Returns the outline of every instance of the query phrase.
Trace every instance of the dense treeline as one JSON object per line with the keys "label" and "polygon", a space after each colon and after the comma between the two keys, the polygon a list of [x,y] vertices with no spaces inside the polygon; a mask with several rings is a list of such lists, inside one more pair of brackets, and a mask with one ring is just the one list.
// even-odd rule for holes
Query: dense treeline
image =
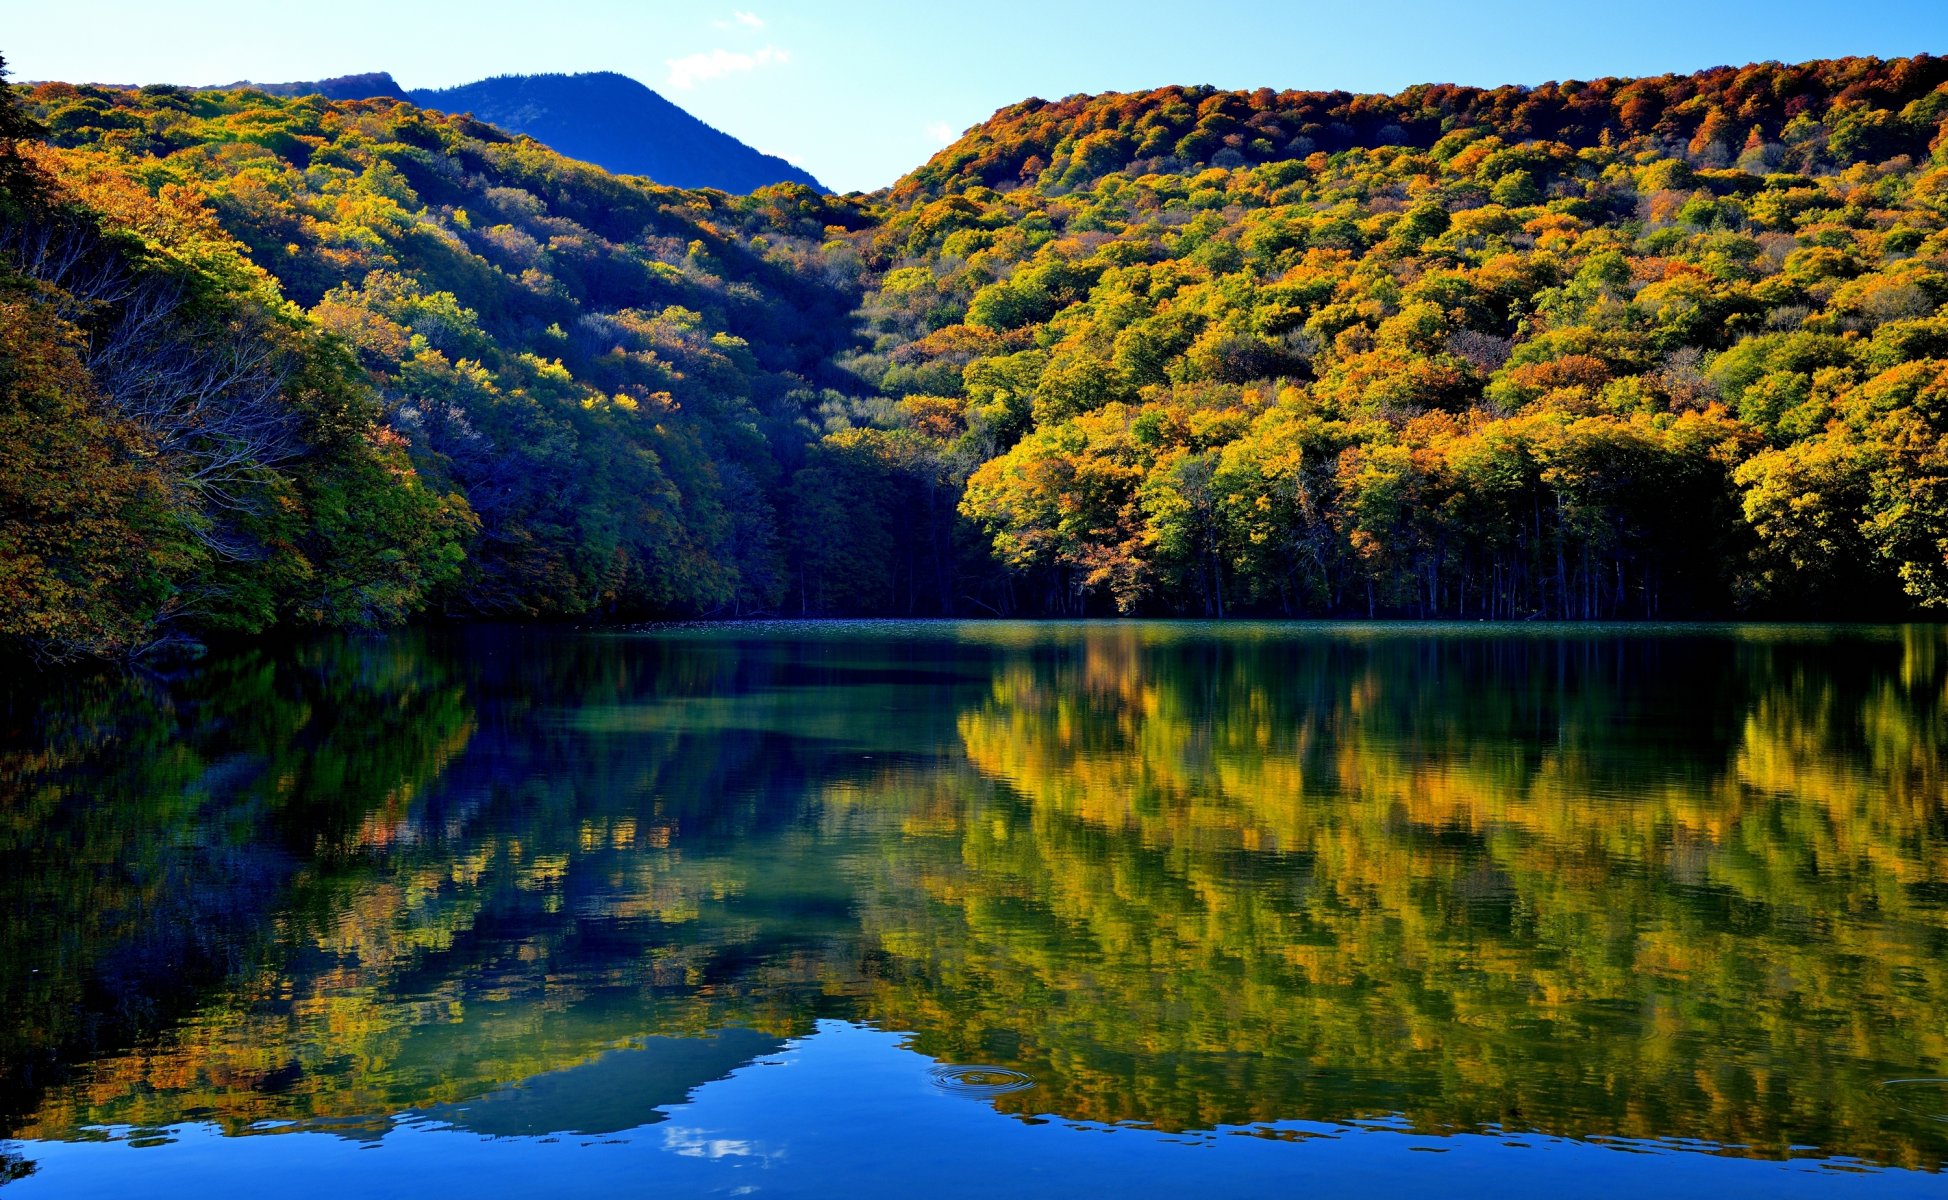
{"label": "dense treeline", "polygon": [[350,355],[288,307],[270,280],[193,197],[171,186],[152,191],[93,160],[18,143],[10,149],[0,242],[0,609],[0,637],[55,656],[128,652],[182,630],[258,630],[281,620],[340,626],[396,622],[423,608],[434,589],[457,576],[472,517],[463,500],[424,488]]}
{"label": "dense treeline", "polygon": [[1921,54],[1911,59],[1850,58],[1786,65],[1775,62],[1678,75],[1482,89],[1445,84],[1420,85],[1394,95],[1170,87],[1140,93],[1073,96],[1054,104],[1032,98],[1002,111],[900,183],[894,195],[940,194],[973,185],[1005,186],[1018,180],[1069,188],[1091,183],[1108,172],[1173,174],[1208,166],[1229,168],[1308,158],[1313,153],[1389,147],[1432,149],[1458,130],[1493,132],[1512,142],[1560,143],[1577,150],[1622,145],[1721,168],[1759,148],[1761,165],[1799,170],[1906,155],[1925,157],[1944,111],[1938,88],[1948,81],[1948,60]]}
{"label": "dense treeline", "polygon": [[902,183],[867,246],[878,284],[865,309],[877,346],[854,366],[901,401],[874,461],[925,488],[966,480],[958,511],[979,524],[1010,575],[985,578],[987,603],[1005,609],[1600,617],[1745,611],[1881,613],[1948,601],[1948,233],[1948,61],[1855,60],[1532,89],[1419,88],[1391,98],[1174,88],[1011,107]]}
{"label": "dense treeline", "polygon": [[[30,515],[27,538],[69,535],[99,562],[37,561],[49,612],[68,594],[126,608],[133,591],[106,571],[151,570],[155,600],[100,621],[86,639],[24,620],[6,630],[49,654],[126,650],[180,626],[259,628],[278,620],[367,625],[419,612],[536,616],[702,614],[770,609],[782,600],[789,568],[776,507],[796,460],[822,431],[808,419],[857,299],[847,260],[823,239],[865,222],[854,206],[787,185],[736,198],[624,180],[478,123],[396,103],[274,99],[252,91],[125,90],[45,84],[24,97],[47,142],[22,148],[35,189],[56,194],[56,202],[22,201],[7,221],[11,266],[36,293],[23,310],[53,346],[62,307],[43,290],[71,288],[65,247],[112,242],[126,225],[157,254],[204,280],[193,296],[168,283],[157,292],[183,329],[171,344],[204,346],[192,324],[228,330],[241,356],[274,356],[277,337],[309,344],[344,418],[429,512],[399,514],[403,546],[384,541],[389,515],[376,497],[297,507],[340,526],[323,545],[406,579],[350,608],[291,599],[305,590],[262,568],[289,537],[223,546],[219,558],[248,565],[252,608],[232,620],[229,578],[213,589],[185,578],[176,554],[133,552],[124,536],[87,528],[83,513]],[[116,413],[134,403],[92,350],[62,378],[22,364],[55,402]],[[289,367],[247,381],[211,380],[226,404],[256,405],[273,425],[309,403]],[[138,401],[200,429],[206,408],[146,343],[124,355],[157,393]],[[111,289],[70,303],[87,310],[85,338],[149,321],[155,303]],[[173,492],[158,499],[164,525],[195,524],[203,515]],[[107,470],[145,461],[146,445],[95,451]],[[215,591],[228,607],[216,623],[181,597]],[[237,441],[224,429],[198,434],[229,453]],[[226,312],[238,303],[271,315],[241,323]],[[290,462],[292,476],[308,486],[313,469]]]}
{"label": "dense treeline", "polygon": [[[1012,106],[883,195],[834,199],[789,184],[738,197],[620,179],[474,121],[395,102],[40,84],[7,109],[7,378],[22,477],[2,482],[10,605],[1,634],[52,655],[126,650],[184,630],[385,622],[416,613],[597,617],[732,613],[1238,613],[1480,616],[1885,615],[1948,603],[1948,61],[1920,55],[1486,91],[1434,85],[1387,97],[1173,88]],[[164,368],[169,344],[251,360],[242,380],[205,361],[222,403],[204,405]],[[241,456],[235,484],[207,485],[193,455]],[[83,280],[54,247],[83,248],[122,283]],[[51,464],[87,461],[94,481],[62,497]]]}

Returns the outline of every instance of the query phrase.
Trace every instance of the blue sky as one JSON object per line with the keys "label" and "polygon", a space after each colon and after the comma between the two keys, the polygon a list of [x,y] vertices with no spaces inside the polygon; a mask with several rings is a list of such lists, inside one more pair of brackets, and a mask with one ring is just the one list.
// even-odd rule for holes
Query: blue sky
{"label": "blue sky", "polygon": [[547,5],[501,0],[346,0],[298,5],[278,0],[200,0],[192,6],[148,0],[92,0],[82,21],[64,4],[0,0],[0,47],[20,79],[215,84],[244,78],[277,81],[388,69],[407,87],[451,85],[498,73],[612,70],[635,76],[722,130],[801,165],[840,190],[881,187],[918,164],[966,127],[1023,97],[1135,89],[1171,83],[1390,91],[1428,80],[1493,85],[1854,54],[1948,53],[1948,0],[1770,0],[1656,0],[1528,2],[1133,0],[1113,4],[1007,0],[928,3],[785,0],[555,0]]}

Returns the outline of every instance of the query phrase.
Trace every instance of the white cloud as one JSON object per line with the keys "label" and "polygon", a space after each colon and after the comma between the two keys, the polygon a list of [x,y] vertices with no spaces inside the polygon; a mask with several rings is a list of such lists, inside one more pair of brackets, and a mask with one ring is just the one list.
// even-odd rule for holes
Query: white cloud
{"label": "white cloud", "polygon": [[959,136],[959,131],[945,121],[930,123],[925,130],[927,137],[936,143],[943,146],[953,143]]}
{"label": "white cloud", "polygon": [[665,85],[672,89],[687,90],[699,83],[734,74],[753,72],[763,67],[788,63],[791,55],[785,50],[768,45],[751,53],[734,51],[718,48],[666,61],[670,71]]}
{"label": "white cloud", "polygon": [[712,21],[713,26],[721,30],[732,30],[740,27],[755,30],[764,28],[766,22],[760,17],[748,11],[736,10],[729,19]]}

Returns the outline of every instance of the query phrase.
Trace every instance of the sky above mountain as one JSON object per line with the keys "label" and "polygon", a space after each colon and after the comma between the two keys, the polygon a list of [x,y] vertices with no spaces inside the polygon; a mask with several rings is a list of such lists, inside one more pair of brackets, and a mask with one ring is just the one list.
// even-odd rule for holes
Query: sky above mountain
{"label": "sky above mountain", "polygon": [[1573,5],[1528,0],[1349,2],[1302,0],[1126,0],[1115,4],[1006,0],[964,5],[915,4],[908,0],[737,0],[721,6],[689,0],[560,0],[542,9],[512,0],[402,5],[395,0],[336,0],[331,6],[265,5],[259,0],[201,0],[191,22],[181,7],[144,0],[95,0],[86,37],[75,37],[72,12],[59,5],[16,6],[0,29],[0,46],[18,78],[129,83],[312,79],[385,69],[408,88],[448,87],[496,74],[612,70],[637,78],[703,120],[765,152],[786,157],[842,191],[886,186],[996,109],[1022,99],[1173,84],[1382,91],[1433,81],[1481,85],[1688,71],[1721,64],[1865,54],[1948,53],[1948,6],[1937,0],[1642,0],[1626,5]]}

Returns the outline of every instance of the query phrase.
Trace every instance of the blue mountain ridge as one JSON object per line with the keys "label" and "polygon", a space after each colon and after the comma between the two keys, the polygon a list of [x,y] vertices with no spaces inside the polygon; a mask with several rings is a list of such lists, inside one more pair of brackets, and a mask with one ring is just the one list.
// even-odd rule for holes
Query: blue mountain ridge
{"label": "blue mountain ridge", "polygon": [[688,188],[708,187],[741,194],[771,184],[791,182],[825,192],[819,180],[782,158],[760,152],[691,115],[639,81],[615,72],[499,76],[444,89],[405,89],[386,71],[301,82],[238,84],[281,96],[320,95],[332,100],[395,98],[440,111],[466,113],[508,132],[530,136],[569,157],[593,163],[615,173],[645,176],[661,184]]}

